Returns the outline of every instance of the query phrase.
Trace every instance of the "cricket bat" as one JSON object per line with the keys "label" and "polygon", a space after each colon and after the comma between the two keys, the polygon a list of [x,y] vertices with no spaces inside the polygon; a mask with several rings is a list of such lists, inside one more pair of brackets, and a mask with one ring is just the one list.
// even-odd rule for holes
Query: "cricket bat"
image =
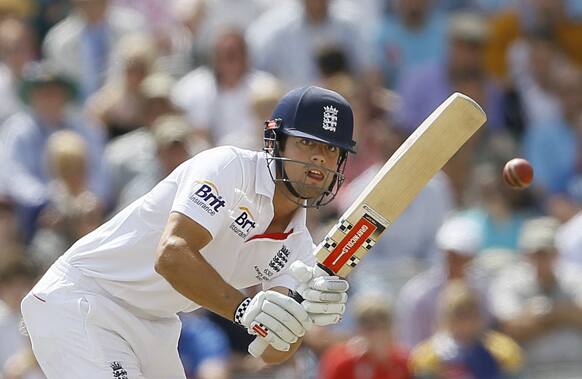
{"label": "cricket bat", "polygon": [[[383,233],[400,215],[410,204],[427,183],[486,121],[486,115],[480,106],[468,96],[455,92],[439,106],[406,140],[389,159],[352,205],[341,217],[313,252],[316,257],[319,275],[335,275],[345,278],[358,264],[376,243]],[[249,346],[249,352],[256,357],[260,356],[268,346],[267,342],[257,337]]]}

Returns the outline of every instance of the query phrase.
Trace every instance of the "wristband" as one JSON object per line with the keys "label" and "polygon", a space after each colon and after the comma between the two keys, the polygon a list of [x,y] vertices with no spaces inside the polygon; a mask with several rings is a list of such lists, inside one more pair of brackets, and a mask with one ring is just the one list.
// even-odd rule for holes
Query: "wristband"
{"label": "wristband", "polygon": [[242,327],[246,327],[242,324],[242,319],[247,309],[247,308],[251,302],[251,298],[247,296],[240,304],[237,308],[234,315],[234,322]]}

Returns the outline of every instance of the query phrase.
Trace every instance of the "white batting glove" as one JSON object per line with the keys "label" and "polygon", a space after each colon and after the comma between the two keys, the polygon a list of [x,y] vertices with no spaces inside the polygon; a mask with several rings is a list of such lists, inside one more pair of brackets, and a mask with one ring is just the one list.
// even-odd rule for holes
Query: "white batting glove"
{"label": "white batting glove", "polygon": [[347,281],[335,276],[329,276],[320,269],[308,266],[304,263],[300,261],[295,261],[290,267],[291,273],[299,283],[297,291],[304,299],[302,305],[313,321],[315,325],[323,326],[338,323],[341,319],[345,311],[345,306],[348,297],[347,292],[349,285]]}
{"label": "white batting glove", "polygon": [[312,326],[312,322],[307,312],[300,304],[290,297],[274,291],[261,291],[251,299],[247,298],[240,304],[236,311],[234,321],[246,328],[249,334],[258,336],[262,338],[277,350],[284,351],[288,351],[291,345],[304,335],[306,330]]}

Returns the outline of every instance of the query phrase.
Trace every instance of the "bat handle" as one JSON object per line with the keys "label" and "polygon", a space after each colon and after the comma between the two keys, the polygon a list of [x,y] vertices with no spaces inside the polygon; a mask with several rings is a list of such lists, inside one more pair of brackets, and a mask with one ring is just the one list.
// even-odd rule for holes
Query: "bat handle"
{"label": "bat handle", "polygon": [[[258,358],[262,355],[269,345],[269,343],[260,337],[256,337],[251,343],[248,347],[248,351],[253,357]],[[318,265],[314,267],[314,277],[325,276],[330,274],[320,266]]]}
{"label": "bat handle", "polygon": [[263,339],[259,337],[256,337],[251,343],[248,347],[248,351],[253,357],[258,358],[262,355],[269,345],[269,343]]}

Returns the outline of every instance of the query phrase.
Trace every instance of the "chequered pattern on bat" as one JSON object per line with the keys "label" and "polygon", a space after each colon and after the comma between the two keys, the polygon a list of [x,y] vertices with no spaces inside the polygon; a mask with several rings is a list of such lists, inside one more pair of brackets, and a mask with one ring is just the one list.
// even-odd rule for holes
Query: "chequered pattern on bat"
{"label": "chequered pattern on bat", "polygon": [[358,257],[354,256],[351,256],[347,264],[351,267],[353,268],[359,263],[360,259]]}
{"label": "chequered pattern on bat", "polygon": [[337,242],[328,237],[327,236],[323,245],[328,251],[332,251],[337,245]]}
{"label": "chequered pattern on bat", "polygon": [[353,228],[353,225],[345,219],[340,221],[339,229],[343,232],[347,232]]}

